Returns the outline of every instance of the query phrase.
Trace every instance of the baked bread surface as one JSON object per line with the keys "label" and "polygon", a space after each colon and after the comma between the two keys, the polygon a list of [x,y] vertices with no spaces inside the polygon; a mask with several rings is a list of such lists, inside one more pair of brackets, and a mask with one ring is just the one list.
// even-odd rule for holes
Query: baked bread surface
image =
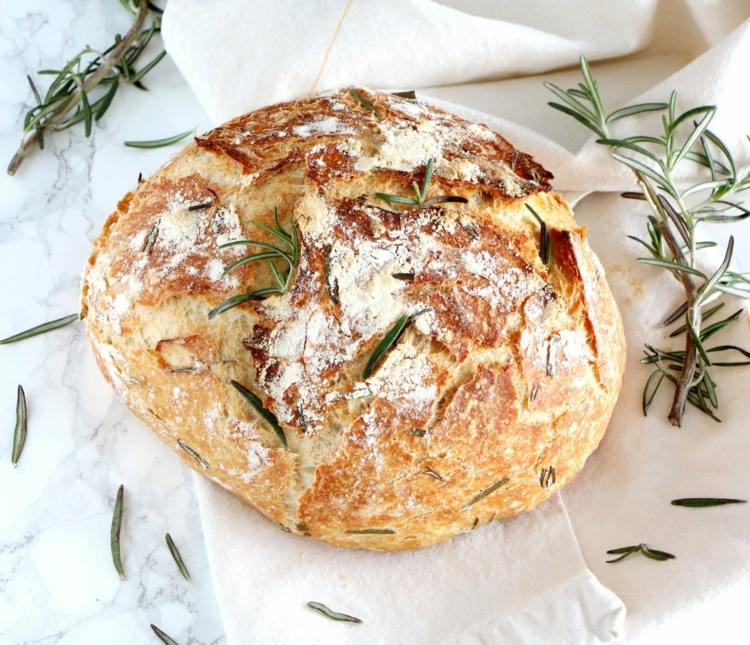
{"label": "baked bread surface", "polygon": [[[493,131],[412,99],[349,87],[333,94],[275,105],[244,115],[198,138],[120,201],[95,243],[83,277],[82,308],[91,344],[102,372],[129,407],[191,466],[249,503],[286,530],[344,546],[391,550],[421,547],[535,507],[575,476],[603,436],[621,386],[625,352],[621,319],[599,263],[565,201],[549,187],[550,173]],[[260,247],[220,245],[245,238],[280,243],[253,220],[273,227],[273,208],[287,232],[294,226],[300,240],[300,257],[289,292],[243,303],[209,319],[208,312],[227,298],[274,284],[267,262],[250,262],[224,276],[224,268]],[[462,196],[468,202],[403,205],[377,198],[376,192],[413,197],[412,181],[421,186],[429,158],[435,161],[427,196]],[[414,318],[366,379],[362,369],[381,340],[404,313]],[[275,430],[230,383],[242,383],[278,420],[288,444],[285,448]],[[552,247],[548,266],[540,258],[540,227],[526,203],[546,222]]]}

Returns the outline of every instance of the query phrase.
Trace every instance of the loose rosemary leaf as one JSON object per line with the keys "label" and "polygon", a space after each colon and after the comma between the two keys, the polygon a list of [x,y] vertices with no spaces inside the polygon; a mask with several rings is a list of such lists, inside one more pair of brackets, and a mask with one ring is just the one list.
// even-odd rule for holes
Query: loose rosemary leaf
{"label": "loose rosemary leaf", "polygon": [[190,577],[189,573],[181,555],[174,541],[169,533],[165,533],[165,540],[169,550],[176,564],[179,571],[184,578],[189,581]]}
{"label": "loose rosemary leaf", "polygon": [[334,611],[323,604],[315,601],[308,601],[307,606],[317,611],[332,620],[339,621],[357,623],[362,623],[362,620],[353,616]]}
{"label": "loose rosemary leaf", "polygon": [[149,149],[163,147],[174,144],[182,140],[194,132],[194,128],[172,136],[160,139],[152,140],[135,140],[125,141],[123,145],[127,147]]}
{"label": "loose rosemary leaf", "polygon": [[681,498],[670,501],[672,505],[696,508],[700,508],[717,506],[731,504],[742,504],[747,503],[747,500],[742,499],[722,498]]}
{"label": "loose rosemary leaf", "polygon": [[27,407],[25,393],[22,386],[18,385],[17,391],[16,420],[13,438],[11,462],[14,466],[17,465],[25,444],[27,433]]}
{"label": "loose rosemary leaf", "polygon": [[115,568],[120,578],[124,581],[125,575],[121,557],[121,550],[120,533],[122,524],[123,508],[124,486],[121,484],[118,489],[111,523],[110,540],[112,559]]}
{"label": "loose rosemary leaf", "polygon": [[272,428],[284,447],[287,448],[287,441],[283,429],[280,425],[275,415],[270,411],[265,408],[260,398],[246,387],[232,379],[231,384],[255,410]]}
{"label": "loose rosemary leaf", "polygon": [[13,343],[69,325],[79,319],[79,314],[72,314],[67,316],[51,321],[42,324],[0,340],[0,345]]}
{"label": "loose rosemary leaf", "polygon": [[150,627],[156,636],[161,640],[164,645],[179,645],[176,640],[172,638],[155,625],[151,623]]}

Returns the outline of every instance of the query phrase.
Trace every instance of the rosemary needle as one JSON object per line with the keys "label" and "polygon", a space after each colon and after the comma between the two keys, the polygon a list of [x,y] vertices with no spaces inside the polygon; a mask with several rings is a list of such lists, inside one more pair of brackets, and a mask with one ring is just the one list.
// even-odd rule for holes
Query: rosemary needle
{"label": "rosemary needle", "polygon": [[113,564],[117,572],[121,579],[125,580],[125,575],[121,557],[120,532],[122,523],[123,509],[124,485],[120,484],[117,492],[115,506],[112,518],[110,537],[110,541]]}
{"label": "rosemary needle", "polygon": [[176,564],[179,571],[186,580],[190,580],[190,575],[180,553],[170,534],[166,532],[165,536],[165,540],[169,550]]}
{"label": "rosemary needle", "polygon": [[151,624],[150,627],[156,636],[166,645],[178,645],[177,641],[172,638],[154,624]]}
{"label": "rosemary needle", "polygon": [[232,379],[231,384],[241,395],[255,410],[271,427],[284,447],[287,448],[287,441],[283,429],[280,425],[276,416],[264,406],[261,400],[258,396],[243,385]]}
{"label": "rosemary needle", "polygon": [[72,314],[67,316],[51,321],[42,324],[0,340],[0,345],[13,343],[69,325],[79,319],[79,314]]}
{"label": "rosemary needle", "polygon": [[124,145],[128,147],[148,149],[163,147],[179,142],[194,132],[194,128],[166,138],[152,140],[135,140],[125,141]]}
{"label": "rosemary needle", "polygon": [[333,620],[338,621],[357,623],[362,623],[362,620],[350,615],[338,612],[332,610],[323,604],[315,601],[310,601],[306,605],[327,617]]}
{"label": "rosemary needle", "polygon": [[727,498],[682,498],[670,501],[672,505],[696,508],[709,507],[730,504],[742,504],[747,503],[748,500]]}
{"label": "rosemary needle", "polygon": [[11,464],[17,465],[25,443],[27,434],[27,409],[25,393],[22,386],[18,385],[17,393],[16,420],[15,428],[13,438]]}

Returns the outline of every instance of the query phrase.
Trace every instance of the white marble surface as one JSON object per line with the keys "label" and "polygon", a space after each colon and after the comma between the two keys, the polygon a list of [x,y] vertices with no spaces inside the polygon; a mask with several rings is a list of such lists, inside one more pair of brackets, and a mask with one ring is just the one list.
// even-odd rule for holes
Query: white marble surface
{"label": "white marble surface", "polygon": [[[156,641],[148,626],[153,622],[179,642],[201,644],[226,642],[213,593],[190,473],[173,454],[129,414],[102,379],[84,340],[82,325],[77,325],[0,349],[0,491],[0,643],[129,644]],[[138,172],[151,173],[176,149],[139,150],[122,147],[123,140],[160,138],[208,122],[172,63],[166,58],[146,80],[150,93],[126,87],[88,140],[78,128],[48,137],[46,150],[35,152],[12,179],[3,170],[18,143],[22,118],[31,97],[24,75],[44,67],[55,67],[85,44],[106,48],[115,32],[126,30],[131,18],[114,0],[33,0],[0,4],[0,195],[0,337],[77,310],[80,271],[90,250],[90,243],[118,199],[135,184]],[[120,581],[110,560],[109,531],[115,492],[121,482],[126,489],[122,542],[126,581]],[[29,409],[28,441],[17,468],[9,465],[17,384],[25,387]],[[163,540],[167,530],[174,536],[193,578],[189,583],[181,578]]]}

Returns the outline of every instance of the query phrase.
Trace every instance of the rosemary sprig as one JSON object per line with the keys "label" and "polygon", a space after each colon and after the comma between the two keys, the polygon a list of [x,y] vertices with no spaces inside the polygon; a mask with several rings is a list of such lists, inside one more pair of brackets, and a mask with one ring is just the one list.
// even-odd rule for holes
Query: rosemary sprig
{"label": "rosemary sprig", "polygon": [[[226,299],[208,313],[208,318],[212,318],[247,301],[264,299],[271,295],[276,294],[282,295],[288,292],[291,286],[294,270],[299,263],[300,255],[300,242],[295,225],[292,223],[289,231],[283,228],[279,222],[278,209],[274,206],[274,226],[270,227],[259,221],[251,222],[280,241],[278,245],[258,240],[237,240],[219,246],[221,249],[244,245],[258,247],[264,250],[244,257],[230,265],[224,270],[224,276],[246,264],[258,261],[266,260],[275,282],[272,286],[262,288],[243,294],[239,294]],[[286,265],[280,269],[274,264],[274,260],[281,260]]]}
{"label": "rosemary sprig", "polygon": [[121,557],[120,531],[122,523],[123,509],[124,485],[121,484],[118,489],[116,497],[115,505],[111,523],[110,540],[112,559],[115,569],[122,580],[126,579]]}
{"label": "rosemary sprig", "polygon": [[[609,148],[612,158],[632,169],[642,191],[622,193],[624,197],[646,201],[651,210],[647,223],[647,239],[630,236],[648,251],[649,257],[638,258],[640,262],[668,270],[682,286],[686,300],[664,323],[671,324],[682,318],[684,323],[673,335],[686,331],[684,351],[678,352],[666,351],[647,346],[646,357],[640,362],[653,365],[653,370],[646,382],[642,399],[644,415],[665,380],[675,387],[669,418],[674,425],[681,425],[687,402],[717,420],[718,399],[712,367],[747,364],[741,361],[713,363],[711,352],[735,350],[749,357],[745,350],[731,346],[705,346],[706,339],[737,319],[739,313],[704,328],[703,323],[717,309],[703,310],[724,294],[750,298],[750,276],[729,270],[735,242],[729,238],[722,263],[710,276],[699,269],[698,251],[717,245],[713,241],[698,240],[698,228],[704,222],[737,222],[750,216],[750,212],[734,197],[750,188],[750,172],[740,176],[729,148],[708,128],[716,112],[716,106],[700,106],[678,113],[676,92],[666,103],[645,103],[626,107],[607,114],[600,96],[597,82],[591,75],[586,59],[581,57],[582,82],[575,88],[565,90],[551,83],[544,84],[563,103],[549,102],[550,106],[572,117],[599,136],[598,143]],[[661,112],[662,131],[658,136],[637,135],[619,139],[610,133],[609,124],[618,120],[649,112]],[[685,163],[702,166],[705,176],[696,184],[681,189],[674,180],[678,166]]]}
{"label": "rosemary sprig", "polygon": [[25,393],[22,386],[18,385],[17,391],[16,420],[13,438],[11,461],[12,465],[16,466],[18,462],[26,441],[27,431],[27,407]]}
{"label": "rosemary sprig", "polygon": [[717,506],[729,504],[742,504],[747,503],[748,500],[727,498],[683,498],[670,501],[672,505],[695,508],[699,508]]}
{"label": "rosemary sprig", "polygon": [[177,641],[172,638],[154,624],[150,624],[151,629],[157,637],[161,640],[164,645],[179,645]]}
{"label": "rosemary sprig", "polygon": [[540,246],[539,255],[545,265],[549,266],[551,255],[551,249],[552,245],[551,238],[546,223],[532,206],[528,203],[524,205],[532,214],[540,225]]}
{"label": "rosemary sprig", "polygon": [[165,540],[168,548],[176,564],[179,571],[184,578],[189,581],[190,577],[188,570],[179,551],[170,534],[166,532],[165,536]]}
{"label": "rosemary sprig", "polygon": [[306,605],[333,620],[338,621],[357,623],[362,623],[362,620],[353,616],[331,610],[323,604],[315,601],[310,601]]}
{"label": "rosemary sprig", "polygon": [[618,555],[619,557],[610,560],[606,560],[607,563],[614,563],[622,560],[635,553],[640,553],[650,559],[658,561],[663,561],[676,558],[673,554],[658,550],[649,548],[646,544],[642,543],[638,545],[622,547],[608,550],[606,553],[612,555]]}
{"label": "rosemary sprig", "polygon": [[9,344],[16,342],[66,326],[74,322],[79,319],[79,314],[72,314],[61,318],[41,324],[29,329],[0,340],[0,345]]}
{"label": "rosemary sprig", "polygon": [[428,199],[427,196],[434,168],[434,161],[431,157],[426,163],[425,172],[421,188],[416,182],[412,182],[412,187],[416,197],[407,197],[379,192],[373,194],[378,198],[389,203],[426,207],[440,203],[468,203],[467,199],[460,196],[438,196]]}
{"label": "rosemary sprig", "polygon": [[231,384],[255,410],[272,428],[282,444],[284,448],[287,448],[287,441],[283,429],[279,423],[277,417],[263,405],[262,401],[257,395],[235,380],[231,380]]}
{"label": "rosemary sprig", "polygon": [[123,145],[127,147],[149,149],[162,147],[174,144],[182,140],[194,132],[194,128],[172,136],[155,140],[135,140],[125,141]]}
{"label": "rosemary sprig", "polygon": [[[52,82],[44,95],[40,93],[32,80],[28,78],[35,104],[25,115],[21,144],[8,165],[7,172],[12,176],[37,145],[43,149],[45,135],[51,132],[63,130],[80,122],[84,122],[84,132],[87,137],[91,135],[93,123],[98,122],[109,108],[118,89],[124,82],[146,90],[141,81],[167,54],[163,51],[137,71],[135,65],[152,39],[160,30],[161,9],[145,1],[138,3],[132,26],[124,36],[116,35],[113,45],[101,52],[87,46],[66,62],[62,69],[42,70],[38,74],[54,76]],[[91,98],[95,90],[103,90],[97,98]],[[150,16],[150,26],[143,27]],[[130,3],[129,10],[133,9],[135,3]]]}

